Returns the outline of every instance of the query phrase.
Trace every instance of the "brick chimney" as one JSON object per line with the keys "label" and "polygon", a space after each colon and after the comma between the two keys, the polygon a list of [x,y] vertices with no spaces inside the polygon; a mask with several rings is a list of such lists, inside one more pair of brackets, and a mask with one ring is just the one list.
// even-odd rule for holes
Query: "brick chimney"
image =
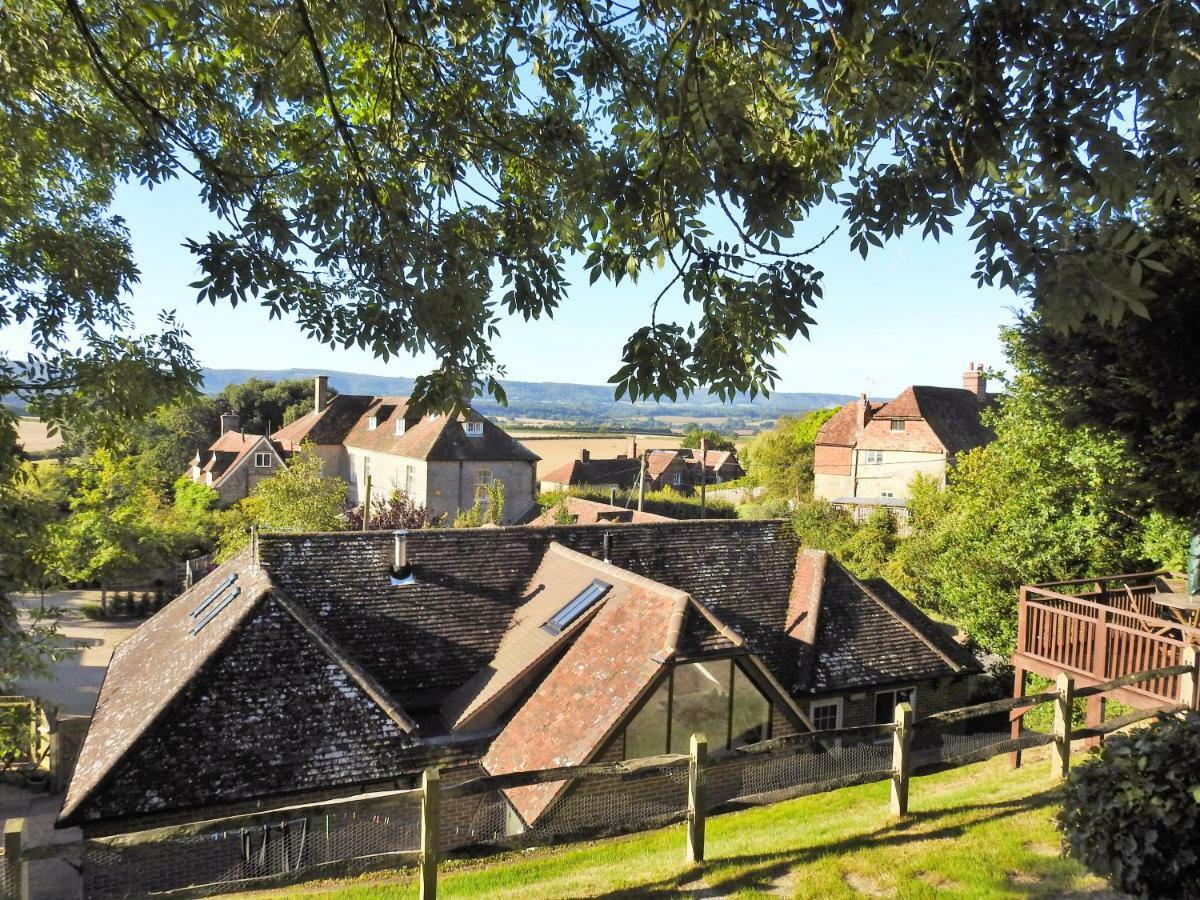
{"label": "brick chimney", "polygon": [[578,453],[578,460],[584,462],[590,461],[590,451],[586,449],[581,448]]}
{"label": "brick chimney", "polygon": [[220,434],[223,435],[228,432],[238,430],[240,426],[240,419],[237,413],[228,413],[220,415]]}
{"label": "brick chimney", "polygon": [[970,363],[968,370],[963,373],[963,388],[975,395],[978,400],[983,401],[987,397],[986,380],[982,363]]}
{"label": "brick chimney", "polygon": [[871,418],[871,412],[865,391],[860,396],[856,403],[856,431],[862,431]]}
{"label": "brick chimney", "polygon": [[638,448],[636,435],[630,441],[628,456],[631,459],[638,459]]}
{"label": "brick chimney", "polygon": [[328,376],[324,375],[319,375],[314,377],[314,411],[320,413],[328,406]]}

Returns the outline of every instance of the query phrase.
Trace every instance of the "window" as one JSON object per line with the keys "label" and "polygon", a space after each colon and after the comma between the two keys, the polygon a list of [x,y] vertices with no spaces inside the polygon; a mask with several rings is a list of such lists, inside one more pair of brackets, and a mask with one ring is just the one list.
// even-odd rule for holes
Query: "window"
{"label": "window", "polygon": [[682,485],[682,473],[677,471],[673,475],[672,479],[672,483],[677,486]]}
{"label": "window", "polygon": [[842,728],[842,701],[840,697],[834,699],[810,703],[810,718],[815,730],[830,730]]}
{"label": "window", "polygon": [[882,464],[883,460],[883,452],[879,450],[869,450],[865,452],[865,460],[866,464]]}
{"label": "window", "polygon": [[397,436],[405,434],[405,419],[401,416],[398,415],[394,424],[394,432]]}
{"label": "window", "polygon": [[272,466],[272,455],[268,452],[255,452],[254,466],[260,468],[267,468]]}
{"label": "window", "polygon": [[666,753],[686,753],[689,749],[691,733],[704,732],[711,750],[722,750],[765,740],[770,737],[771,704],[734,660],[718,660],[677,664],[626,725],[624,735],[626,760]]}
{"label": "window", "polygon": [[405,473],[404,490],[410,497],[413,493],[415,485],[415,472],[414,467],[410,465],[405,465]]}
{"label": "window", "polygon": [[472,437],[478,437],[483,435],[483,423],[480,421],[469,421],[464,424],[464,430],[467,436]]}
{"label": "window", "polygon": [[895,706],[902,702],[908,702],[913,708],[915,713],[916,703],[916,692],[914,687],[906,687],[877,693],[875,697],[875,724],[882,724],[895,722]]}
{"label": "window", "polygon": [[375,430],[378,425],[378,419],[377,415],[371,415],[368,420],[368,430]]}
{"label": "window", "polygon": [[558,635],[611,590],[612,584],[596,579],[564,606],[548,621],[542,626],[543,630],[553,635]]}
{"label": "window", "polygon": [[892,419],[890,422],[890,431],[895,432],[904,432],[906,429],[906,424],[905,420],[899,419]]}
{"label": "window", "polygon": [[490,469],[478,469],[474,474],[474,490],[473,494],[475,502],[481,506],[486,508],[489,500],[487,488],[492,481],[492,473]]}
{"label": "window", "polygon": [[894,498],[895,494],[891,491],[881,491],[880,497],[885,498]]}

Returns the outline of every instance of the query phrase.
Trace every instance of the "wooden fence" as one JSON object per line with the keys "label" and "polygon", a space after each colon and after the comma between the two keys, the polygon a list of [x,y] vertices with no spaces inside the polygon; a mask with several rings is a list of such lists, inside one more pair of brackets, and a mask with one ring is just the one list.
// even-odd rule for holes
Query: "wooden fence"
{"label": "wooden fence", "polygon": [[[436,897],[441,802],[445,799],[559,781],[622,777],[678,769],[687,769],[687,799],[683,861],[690,866],[706,859],[705,828],[706,817],[705,774],[712,762],[704,734],[693,734],[689,754],[673,754],[609,763],[597,763],[478,777],[443,787],[438,768],[425,770],[419,787],[363,794],[339,800],[298,804],[234,816],[87,839],[91,843],[130,847],[277,822],[292,816],[353,810],[362,813],[386,810],[400,798],[420,799],[420,848],[374,855],[373,860],[392,866],[416,865],[421,898]],[[899,818],[908,814],[911,773],[914,767],[914,738],[925,729],[938,729],[994,714],[1054,704],[1053,733],[1033,736],[1030,746],[1052,744],[1051,768],[1054,775],[1064,778],[1069,770],[1072,740],[1099,737],[1153,716],[1176,713],[1188,707],[1173,702],[1137,711],[1089,728],[1071,729],[1072,700],[1120,690],[1144,682],[1177,676],[1193,686],[1197,676],[1196,666],[1179,665],[1124,676],[1105,683],[1077,688],[1071,675],[1060,673],[1054,690],[935,713],[915,720],[909,703],[896,705],[894,722],[788,735],[727,752],[739,756],[787,756],[837,746],[839,742],[891,736],[891,771],[855,773],[789,790],[789,797],[822,792],[888,778],[891,782],[890,811]],[[23,819],[8,821],[4,836],[4,882],[9,888],[8,900],[28,900],[28,864],[35,860],[65,856],[83,851],[85,842],[34,847],[22,846]],[[343,860],[282,874],[244,880],[225,886],[241,890],[273,887],[341,874],[354,860]],[[940,761],[944,766],[966,765],[1007,751],[991,748]],[[206,885],[169,892],[198,894],[220,885]]]}

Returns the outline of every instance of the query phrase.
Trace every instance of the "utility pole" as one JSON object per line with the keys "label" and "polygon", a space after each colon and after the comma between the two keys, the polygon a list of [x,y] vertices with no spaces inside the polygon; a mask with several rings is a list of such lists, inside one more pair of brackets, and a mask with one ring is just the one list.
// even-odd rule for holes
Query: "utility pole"
{"label": "utility pole", "polygon": [[707,450],[707,445],[706,438],[701,437],[700,444],[700,473],[701,477],[700,494],[700,519],[706,519],[706,494],[707,472],[706,466]]}
{"label": "utility pole", "polygon": [[369,521],[371,509],[371,499],[372,481],[370,473],[366,473],[364,479],[364,498],[362,528],[366,532],[369,528]]}
{"label": "utility pole", "polygon": [[643,511],[645,488],[645,474],[646,462],[644,453],[640,458],[639,471],[639,476],[638,481],[639,485],[638,496],[638,504],[637,508],[639,512]]}

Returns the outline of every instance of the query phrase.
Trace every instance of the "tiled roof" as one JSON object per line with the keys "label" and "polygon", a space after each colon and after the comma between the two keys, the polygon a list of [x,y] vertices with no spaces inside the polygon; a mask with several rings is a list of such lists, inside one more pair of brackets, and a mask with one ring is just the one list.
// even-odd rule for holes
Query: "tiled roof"
{"label": "tiled roof", "polygon": [[213,474],[213,485],[218,486],[226,475],[239,467],[241,463],[265,441],[281,460],[286,460],[292,453],[279,441],[265,439],[263,435],[250,434],[238,431],[228,431],[220,436],[206,451],[201,451],[199,458],[201,472]]}
{"label": "tiled roof", "polygon": [[[855,442],[857,429],[857,401],[853,401],[844,405],[828,420],[817,430],[816,443],[826,445],[853,446]],[[872,415],[876,415],[884,404],[867,402]]]}
{"label": "tiled roof", "polygon": [[[622,524],[675,521],[668,517],[642,511],[620,507],[568,495],[563,498],[568,513],[574,517],[573,524]],[[539,514],[526,523],[535,526],[549,526],[555,524],[555,511],[553,507],[543,511],[536,507],[532,510]]]}
{"label": "tiled roof", "polygon": [[306,441],[319,445],[333,445],[343,443],[347,435],[376,398],[365,395],[339,394],[331,399],[320,413],[314,410],[275,432],[271,437],[288,445],[298,446]]}
{"label": "tiled roof", "polygon": [[628,488],[636,484],[641,463],[635,458],[598,458],[586,460],[574,460],[559,467],[539,479],[544,482],[571,486],[580,485],[605,485],[614,484],[622,488]]}
{"label": "tiled roof", "polygon": [[987,443],[995,438],[994,433],[980,422],[980,414],[988,406],[972,392],[959,388],[918,385],[907,388],[893,400],[883,405],[874,415],[881,419],[924,419],[950,455]]}
{"label": "tiled roof", "polygon": [[[672,656],[671,626],[686,610],[688,596],[670,590],[640,585],[607,602],[526,703],[522,705],[493,742],[482,763],[490,774],[582,764],[592,758],[619,724],[628,710],[652,687],[655,678]],[[561,781],[505,790],[505,794],[526,823],[533,825],[568,784]]]}

